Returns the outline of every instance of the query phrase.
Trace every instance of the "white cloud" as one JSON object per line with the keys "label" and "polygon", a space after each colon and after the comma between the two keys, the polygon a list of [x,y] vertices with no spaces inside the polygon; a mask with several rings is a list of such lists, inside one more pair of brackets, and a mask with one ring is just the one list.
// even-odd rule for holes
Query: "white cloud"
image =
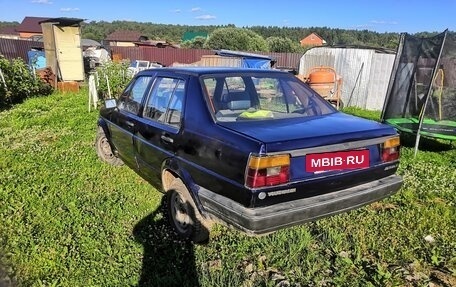
{"label": "white cloud", "polygon": [[33,0],[30,2],[38,4],[51,4],[54,3],[49,0]]}
{"label": "white cloud", "polygon": [[200,20],[211,20],[216,19],[216,16],[210,15],[203,15],[195,17],[195,19]]}
{"label": "white cloud", "polygon": [[176,10],[171,10],[172,13],[181,13],[182,12],[181,9],[174,9]]}
{"label": "white cloud", "polygon": [[203,10],[199,7],[195,7],[191,9],[191,12],[196,12],[201,11]]}
{"label": "white cloud", "polygon": [[71,12],[80,11],[80,9],[78,8],[61,8],[60,11],[63,12]]}

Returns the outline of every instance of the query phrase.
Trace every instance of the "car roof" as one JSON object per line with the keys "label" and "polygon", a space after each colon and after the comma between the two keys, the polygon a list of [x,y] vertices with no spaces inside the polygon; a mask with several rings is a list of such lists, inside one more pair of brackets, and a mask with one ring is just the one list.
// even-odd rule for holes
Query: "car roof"
{"label": "car roof", "polygon": [[257,73],[264,74],[278,73],[283,74],[290,74],[284,71],[273,69],[261,69],[249,68],[227,67],[162,67],[160,68],[155,68],[144,70],[138,73],[138,75],[147,75],[152,74],[158,71],[163,71],[173,73],[194,75],[195,76],[199,76],[209,74],[222,74],[232,73],[253,74],[251,73],[259,74]]}

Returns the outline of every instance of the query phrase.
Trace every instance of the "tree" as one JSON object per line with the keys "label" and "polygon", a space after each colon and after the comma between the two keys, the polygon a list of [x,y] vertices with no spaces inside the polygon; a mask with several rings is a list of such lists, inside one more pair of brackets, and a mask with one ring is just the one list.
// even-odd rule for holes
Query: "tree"
{"label": "tree", "polygon": [[278,37],[272,36],[274,37],[268,37],[266,40],[269,46],[269,51],[272,52],[278,52],[285,53],[290,52],[292,53],[297,52],[301,52],[301,48],[298,42],[294,42],[290,39],[288,38]]}
{"label": "tree", "polygon": [[206,37],[198,36],[191,40],[185,41],[181,44],[181,47],[191,49],[203,49],[204,45],[206,41]]}
{"label": "tree", "polygon": [[212,32],[204,45],[204,48],[209,49],[223,49],[243,51],[268,51],[268,45],[265,39],[256,33],[250,30],[241,28],[234,28],[231,27],[227,28],[221,28],[217,29]]}
{"label": "tree", "polygon": [[357,32],[355,31],[345,30],[344,32],[340,33],[338,39],[340,40],[335,44],[348,45],[359,45],[366,44],[361,42],[357,39]]}

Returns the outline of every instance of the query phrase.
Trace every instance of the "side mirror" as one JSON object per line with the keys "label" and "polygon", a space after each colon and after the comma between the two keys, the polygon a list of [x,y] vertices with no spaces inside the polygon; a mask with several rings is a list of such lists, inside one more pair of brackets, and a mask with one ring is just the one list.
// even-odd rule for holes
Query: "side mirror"
{"label": "side mirror", "polygon": [[116,99],[109,99],[105,100],[104,104],[106,109],[109,109],[117,107],[117,104]]}

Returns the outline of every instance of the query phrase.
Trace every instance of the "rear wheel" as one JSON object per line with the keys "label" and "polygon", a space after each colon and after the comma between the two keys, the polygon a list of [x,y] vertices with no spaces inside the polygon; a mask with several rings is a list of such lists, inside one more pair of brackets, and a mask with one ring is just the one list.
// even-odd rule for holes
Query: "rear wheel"
{"label": "rear wheel", "polygon": [[95,144],[96,151],[99,158],[103,161],[115,166],[118,166],[123,164],[122,160],[116,156],[112,150],[111,146],[109,142],[103,129],[99,125],[97,132],[97,134]]}
{"label": "rear wheel", "polygon": [[183,239],[199,243],[200,242],[206,242],[209,238],[209,228],[208,221],[202,217],[195,205],[187,189],[180,179],[174,179],[166,193],[166,206],[168,217],[170,224],[178,236]]}

